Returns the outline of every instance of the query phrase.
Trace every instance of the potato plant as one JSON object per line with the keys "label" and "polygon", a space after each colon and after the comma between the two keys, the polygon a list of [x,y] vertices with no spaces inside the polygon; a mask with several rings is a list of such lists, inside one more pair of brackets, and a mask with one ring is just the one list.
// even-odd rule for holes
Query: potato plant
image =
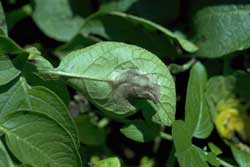
{"label": "potato plant", "polygon": [[249,55],[250,39],[250,2],[242,0],[221,0],[215,1],[189,0],[159,1],[143,0],[1,0],[0,5],[0,146],[0,167],[160,167],[220,167],[250,167],[250,59]]}

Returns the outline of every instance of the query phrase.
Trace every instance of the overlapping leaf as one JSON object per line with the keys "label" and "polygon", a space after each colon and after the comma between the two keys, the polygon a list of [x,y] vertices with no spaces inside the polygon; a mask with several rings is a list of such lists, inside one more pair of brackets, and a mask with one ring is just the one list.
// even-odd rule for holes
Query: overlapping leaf
{"label": "overlapping leaf", "polygon": [[176,50],[176,46],[173,44],[178,43],[186,52],[195,52],[198,48],[191,42],[187,40],[183,37],[178,36],[169,30],[157,24],[145,19],[131,15],[119,12],[113,12],[105,13],[101,12],[91,16],[86,20],[81,29],[81,35],[86,36],[96,35],[104,38],[110,40],[125,42],[137,45],[147,49],[158,55],[159,57],[163,57],[167,54],[170,56],[174,56],[178,54]]}
{"label": "overlapping leaf", "polygon": [[81,167],[81,161],[74,143],[73,144],[72,139],[65,129],[59,124],[54,120],[44,115],[40,114],[36,112],[26,111],[20,111],[15,113],[9,114],[8,116],[0,118],[0,130],[5,133],[7,144],[9,148],[20,161],[27,164],[30,164],[35,167],[47,166],[54,167]]}
{"label": "overlapping leaf", "polygon": [[207,78],[206,70],[202,64],[198,62],[198,63],[195,64],[191,70],[188,84],[186,101],[185,110],[185,121],[189,129],[193,132],[193,136],[194,136],[198,138],[206,138],[211,132],[213,128],[212,120],[211,120],[206,100],[205,93]]}
{"label": "overlapping leaf", "polygon": [[34,8],[33,18],[36,23],[43,32],[50,37],[60,41],[67,41],[71,39],[80,29],[83,19],[80,15],[75,14],[71,8],[71,1],[67,0],[52,0],[54,1],[46,0],[34,0],[35,4],[35,10]]}
{"label": "overlapping leaf", "polygon": [[64,103],[59,99],[55,93],[44,87],[31,87],[21,78],[18,82],[13,85],[9,84],[7,88],[5,85],[5,91],[1,91],[0,96],[0,116],[4,117],[3,116],[11,112],[14,112],[21,109],[26,110],[32,110],[33,112],[37,112],[45,115],[52,118],[68,131],[68,134],[72,135],[72,139],[76,145],[79,145],[79,141],[77,131],[72,119],[71,119],[68,111]]}
{"label": "overlapping leaf", "polygon": [[69,78],[69,83],[75,88],[84,94],[93,103],[107,114],[113,117],[118,118],[130,115],[136,112],[135,108],[128,100],[129,96],[141,97],[146,99],[150,99],[157,104],[147,101],[154,107],[155,113],[152,117],[153,121],[163,125],[170,125],[174,119],[175,111],[175,86],[172,78],[166,66],[153,54],[141,48],[123,43],[109,42],[103,42],[71,53],[63,58],[59,66],[53,70],[49,68],[46,72],[45,66],[41,72],[53,75],[65,76]]}

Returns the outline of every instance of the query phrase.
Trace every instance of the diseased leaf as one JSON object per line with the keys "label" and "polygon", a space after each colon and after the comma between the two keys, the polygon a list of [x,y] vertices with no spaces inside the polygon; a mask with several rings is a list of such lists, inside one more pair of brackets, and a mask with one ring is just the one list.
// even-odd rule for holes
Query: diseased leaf
{"label": "diseased leaf", "polygon": [[104,13],[100,12],[93,15],[88,18],[83,25],[81,29],[81,35],[87,37],[93,35],[101,36],[108,40],[119,41],[134,44],[142,47],[151,51],[156,54],[160,57],[164,57],[168,54],[167,56],[174,56],[178,54],[176,48],[175,43],[178,43],[185,51],[190,52],[195,52],[198,48],[194,44],[183,37],[175,34],[169,30],[157,24],[145,19],[131,15],[119,12],[114,12]]}
{"label": "diseased leaf", "polygon": [[193,132],[193,136],[197,138],[206,138],[209,136],[213,129],[213,124],[209,114],[209,110],[206,101],[205,96],[205,92],[207,80],[207,75],[206,70],[202,64],[198,62],[192,68],[190,72],[189,80],[188,84],[186,101],[185,110],[185,121],[188,128]]}
{"label": "diseased leaf", "polygon": [[96,166],[99,167],[121,167],[121,164],[118,158],[114,157],[110,157],[112,158],[108,158],[97,162]]}
{"label": "diseased leaf", "polygon": [[198,56],[203,57],[214,58],[223,56],[239,50],[243,50],[249,48],[250,44],[250,31],[249,33],[250,20],[249,16],[250,12],[250,4],[242,4],[238,5],[232,4],[227,5],[222,5],[205,7],[198,11],[194,19],[194,24],[195,38],[197,42],[198,47],[200,48],[196,54]]}
{"label": "diseased leaf", "polygon": [[52,75],[63,76],[69,78],[68,83],[80,92],[99,108],[105,111],[104,113],[110,116],[118,119],[135,113],[136,109],[129,101],[129,99],[138,98],[148,99],[150,104],[154,107],[155,113],[152,117],[153,121],[162,125],[170,126],[175,116],[175,105],[176,101],[175,92],[175,86],[172,78],[166,66],[153,54],[141,48],[123,43],[109,42],[102,42],[84,49],[75,51],[64,57],[58,67],[53,70],[48,69],[40,72]]}
{"label": "diseased leaf", "polygon": [[20,71],[16,69],[12,62],[8,58],[4,56],[0,56],[0,86],[8,83],[15,78],[20,74]]}
{"label": "diseased leaf", "polygon": [[213,121],[215,119],[217,114],[216,111],[216,107],[218,103],[222,100],[233,96],[235,85],[236,80],[235,77],[231,76],[223,77],[225,76],[217,76],[210,78],[207,83],[206,90],[206,96],[207,102],[209,106],[209,109],[211,113]]}
{"label": "diseased leaf", "polygon": [[34,0],[35,4],[35,6],[33,14],[33,18],[35,22],[42,31],[48,36],[59,41],[67,41],[71,39],[80,29],[83,19],[80,15],[74,15],[77,13],[74,13],[71,4],[72,3],[68,0]]}
{"label": "diseased leaf", "polygon": [[0,96],[0,117],[1,117],[12,112],[16,112],[18,110],[26,110],[39,113],[51,118],[64,128],[71,137],[73,142],[77,148],[79,145],[79,139],[75,124],[69,114],[68,110],[62,101],[56,95],[56,94],[44,87],[31,87],[21,78],[18,82],[13,85],[9,84],[8,87],[1,91]]}
{"label": "diseased leaf", "polygon": [[0,130],[5,133],[6,141],[9,148],[18,159],[24,163],[30,164],[35,167],[47,166],[54,167],[77,167],[81,166],[81,161],[76,148],[69,135],[62,126],[61,126],[54,120],[44,115],[35,112],[25,111],[18,111],[20,112],[12,113],[5,117],[1,117],[0,122]]}
{"label": "diseased leaf", "polygon": [[156,137],[160,135],[160,127],[152,123],[146,121],[140,120],[133,120],[124,127],[121,130],[120,128],[121,133],[122,133],[128,138],[138,142],[146,142],[151,141]]}

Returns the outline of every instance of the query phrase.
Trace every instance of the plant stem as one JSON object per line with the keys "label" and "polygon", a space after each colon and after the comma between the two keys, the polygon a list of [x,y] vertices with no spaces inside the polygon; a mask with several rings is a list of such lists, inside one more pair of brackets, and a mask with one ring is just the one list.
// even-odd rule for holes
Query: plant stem
{"label": "plant stem", "polygon": [[174,64],[170,64],[168,67],[171,72],[171,73],[175,74],[186,71],[187,70],[191,68],[196,61],[196,60],[197,59],[193,58],[191,59],[186,63],[182,65]]}
{"label": "plant stem", "polygon": [[164,132],[160,132],[160,137],[163,139],[170,141],[174,140],[173,139],[171,135]]}

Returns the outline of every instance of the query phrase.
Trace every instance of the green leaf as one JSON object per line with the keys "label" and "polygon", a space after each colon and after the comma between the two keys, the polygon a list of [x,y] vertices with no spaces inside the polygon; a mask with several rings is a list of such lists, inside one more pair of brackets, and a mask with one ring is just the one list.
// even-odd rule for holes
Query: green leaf
{"label": "green leaf", "polygon": [[5,17],[4,11],[2,5],[0,1],[0,31],[2,31],[6,36],[7,34],[7,27]]}
{"label": "green leaf", "polygon": [[155,162],[154,159],[149,158],[145,156],[146,157],[143,157],[140,161],[140,166],[138,167],[154,167],[155,166]]}
{"label": "green leaf", "polygon": [[108,40],[119,41],[134,44],[142,47],[151,51],[156,54],[160,57],[165,57],[166,55],[170,56],[174,56],[178,54],[176,48],[175,43],[178,43],[185,51],[190,52],[195,52],[198,48],[194,44],[183,37],[175,34],[169,30],[157,24],[145,19],[131,15],[119,12],[114,12],[104,13],[100,12],[93,15],[88,18],[83,25],[81,30],[81,34],[86,37],[86,36],[95,35],[100,36]]}
{"label": "green leaf", "polygon": [[[156,4],[153,0],[142,0],[144,1],[136,0],[118,0],[120,1],[112,0],[104,0],[101,5],[100,10],[102,12],[107,12],[114,11],[123,12],[135,15],[152,21],[158,23],[163,24],[170,23],[176,19],[179,13],[180,4],[179,0],[172,1],[158,0]],[[167,12],[164,11],[169,11]]]}
{"label": "green leaf", "polygon": [[9,88],[5,88],[0,94],[0,116],[3,116],[12,112],[16,112],[16,111],[21,109],[39,113],[47,116],[53,119],[65,129],[71,137],[73,142],[76,144],[76,147],[79,146],[79,139],[77,130],[75,125],[71,117],[70,117],[68,109],[57,95],[48,89],[44,87],[31,87],[26,83],[24,79],[21,78],[18,82],[13,85],[9,85]]}
{"label": "green leaf", "polygon": [[44,73],[68,77],[71,86],[80,92],[99,108],[105,111],[104,113],[114,118],[119,119],[135,113],[136,109],[129,101],[129,99],[138,98],[146,99],[152,101],[148,101],[154,108],[155,112],[152,118],[153,121],[162,125],[170,126],[175,116],[175,105],[176,101],[174,81],[167,68],[156,56],[144,49],[135,46],[122,43],[110,42],[103,42],[71,53],[63,58],[59,66],[53,70],[43,71]]}
{"label": "green leaf", "polygon": [[96,166],[99,167],[121,167],[121,164],[118,158],[114,157],[110,157],[112,158],[108,158],[97,162]]}
{"label": "green leaf", "polygon": [[0,57],[0,86],[8,83],[15,78],[20,74],[20,71],[16,69],[12,62],[7,57],[1,56]]}
{"label": "green leaf", "polygon": [[209,136],[213,129],[213,124],[209,114],[209,110],[206,101],[205,96],[205,92],[207,80],[207,75],[205,67],[200,63],[198,62],[191,68],[188,84],[186,101],[185,110],[185,121],[188,128],[192,131],[193,131],[193,136],[197,138],[206,138]]}
{"label": "green leaf", "polygon": [[239,5],[229,4],[227,5],[209,6],[198,11],[194,19],[194,24],[195,38],[197,42],[198,47],[200,48],[196,54],[197,56],[213,58],[220,57],[231,53],[239,50],[243,50],[249,48],[250,44],[250,34],[249,30],[250,22],[249,16],[250,12],[250,4]]}
{"label": "green leaf", "polygon": [[239,165],[241,167],[249,167],[250,165],[250,159],[249,154],[241,151],[237,148],[233,146],[231,146],[231,148],[233,155],[235,159]]}
{"label": "green leaf", "polygon": [[71,2],[68,0],[34,0],[35,4],[35,6],[33,14],[33,18],[35,22],[42,31],[48,36],[59,41],[67,41],[71,39],[80,29],[83,19],[81,16],[73,12],[73,10],[71,7]]}
{"label": "green leaf", "polygon": [[13,153],[21,162],[25,163],[30,164],[35,167],[47,166],[54,167],[64,167],[68,166],[75,167],[81,167],[81,161],[79,155],[78,157],[78,152],[71,138],[67,132],[54,120],[44,115],[35,112],[25,111],[21,111],[14,113],[10,114],[5,117],[1,117],[0,122],[0,130],[5,133],[6,141],[9,148]]}
{"label": "green leaf", "polygon": [[205,162],[204,157],[204,152],[197,147],[193,145],[192,144],[191,139],[192,141],[192,130],[191,130],[187,127],[183,121],[178,121],[180,120],[173,122],[173,127],[172,131],[173,139],[176,150],[176,156],[181,167],[209,167],[207,163]]}
{"label": "green leaf", "polygon": [[146,142],[151,141],[156,137],[160,135],[160,127],[151,122],[140,120],[133,120],[127,125],[121,129],[120,128],[121,133],[122,133],[128,138],[138,142]]}
{"label": "green leaf", "polygon": [[106,140],[106,133],[105,129],[101,128],[97,128],[99,127],[89,120],[92,119],[87,115],[79,115],[75,120],[76,124],[78,128],[80,139],[81,143],[88,145],[91,145],[96,146],[104,144]]}
{"label": "green leaf", "polygon": [[231,76],[223,77],[225,76],[214,76],[216,77],[212,77],[208,80],[206,88],[206,96],[207,102],[209,106],[209,109],[211,113],[213,121],[215,119],[217,114],[216,111],[216,107],[218,103],[222,100],[232,97],[233,95],[234,90],[236,81],[235,77]]}
{"label": "green leaf", "polygon": [[25,53],[25,51],[12,40],[9,38],[5,36],[0,34],[0,56],[4,55],[5,54],[18,54]]}
{"label": "green leaf", "polygon": [[209,144],[208,142],[208,145],[211,151],[212,152],[216,155],[219,155],[223,153],[223,152],[219,147],[214,144],[210,142]]}
{"label": "green leaf", "polygon": [[10,157],[4,145],[0,139],[0,166],[3,167],[13,167],[15,166]]}

